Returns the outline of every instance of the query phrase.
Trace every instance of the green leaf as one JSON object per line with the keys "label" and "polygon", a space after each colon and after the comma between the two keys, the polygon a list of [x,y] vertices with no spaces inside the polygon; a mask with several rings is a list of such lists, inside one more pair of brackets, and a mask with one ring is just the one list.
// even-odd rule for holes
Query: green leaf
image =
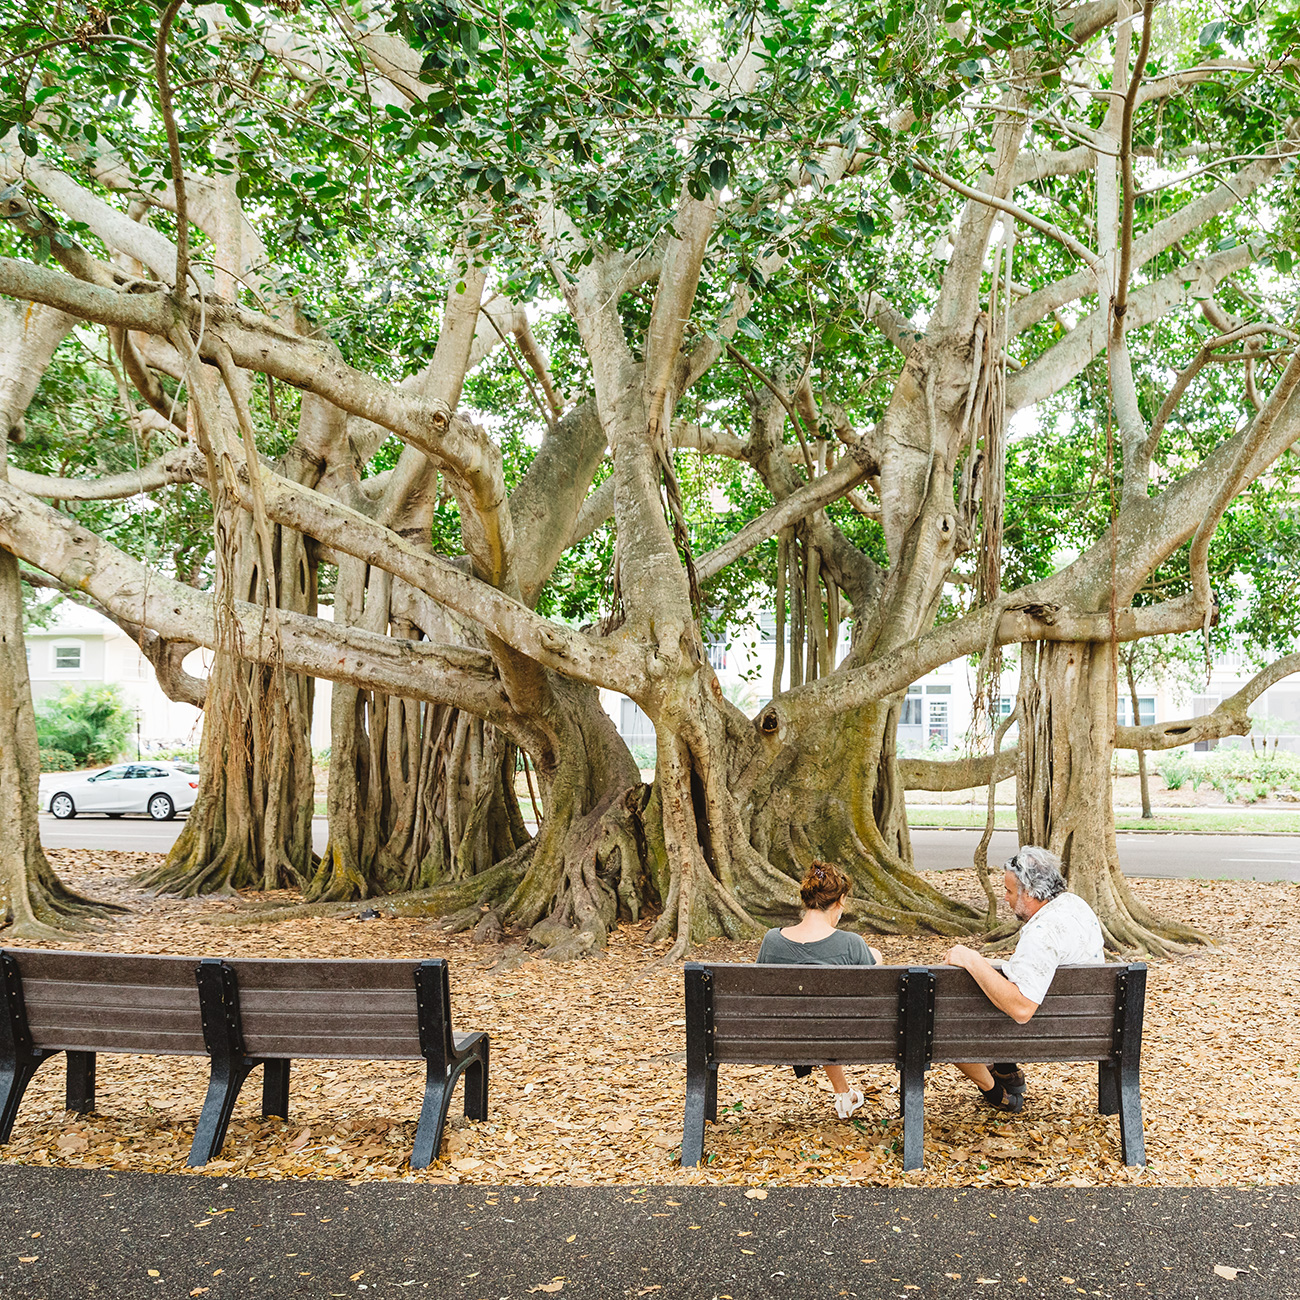
{"label": "green leaf", "polygon": [[911,194],[913,187],[912,174],[908,168],[899,166],[892,171],[889,178],[890,185],[898,193],[904,195]]}
{"label": "green leaf", "polygon": [[1205,25],[1201,30],[1198,37],[1198,43],[1203,48],[1208,48],[1217,44],[1224,32],[1227,24],[1222,20],[1216,20]]}
{"label": "green leaf", "polygon": [[763,333],[759,326],[748,315],[740,319],[736,325],[736,333],[760,342],[763,338]]}
{"label": "green leaf", "polygon": [[723,157],[715,157],[708,166],[710,182],[714,190],[719,192],[726,186],[729,176],[729,165],[727,159]]}

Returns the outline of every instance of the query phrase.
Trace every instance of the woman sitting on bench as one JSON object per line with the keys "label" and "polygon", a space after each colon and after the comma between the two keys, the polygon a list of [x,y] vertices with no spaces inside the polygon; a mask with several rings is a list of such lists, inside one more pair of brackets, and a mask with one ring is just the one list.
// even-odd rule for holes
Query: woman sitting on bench
{"label": "woman sitting on bench", "polygon": [[[831,863],[814,861],[802,881],[800,891],[805,910],[802,920],[794,926],[768,930],[762,941],[756,962],[764,964],[864,966],[883,963],[882,953],[870,946],[857,934],[837,929],[851,885],[848,876]],[[836,1113],[842,1119],[847,1119],[864,1104],[864,1094],[858,1089],[849,1087],[842,1066],[828,1064],[823,1067],[833,1088]],[[805,1077],[812,1072],[812,1066],[795,1066],[796,1076]]]}

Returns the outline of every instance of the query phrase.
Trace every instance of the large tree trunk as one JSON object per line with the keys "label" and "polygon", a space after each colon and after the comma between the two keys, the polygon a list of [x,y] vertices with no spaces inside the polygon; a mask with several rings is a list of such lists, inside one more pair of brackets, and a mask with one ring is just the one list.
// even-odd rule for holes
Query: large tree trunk
{"label": "large tree trunk", "polygon": [[[511,857],[529,842],[513,784],[518,749],[500,730],[464,711],[338,684],[333,690],[328,800],[331,839],[305,894],[309,901],[336,901],[409,890],[425,890],[448,881],[467,879]],[[335,599],[336,622],[413,641],[425,636],[446,643],[474,639],[392,577],[352,559],[341,561]],[[413,605],[435,615],[437,629],[416,624]]]}
{"label": "large tree trunk", "polygon": [[1091,905],[1100,919],[1109,950],[1159,955],[1210,942],[1206,935],[1176,921],[1158,917],[1134,897],[1121,870],[1114,827],[1111,771],[1116,719],[1116,661],[1114,649],[1109,643],[1043,643],[1023,645],[1019,703],[1021,714],[1017,759],[1017,817],[1020,842],[1045,847],[1061,857],[1069,887]]}
{"label": "large tree trunk", "polygon": [[9,936],[33,939],[65,938],[68,931],[91,928],[91,918],[125,910],[115,906],[100,904],[72,893],[60,882],[45,857],[39,838],[38,747],[22,627],[22,598],[18,561],[12,554],[0,550],[0,820],[5,828],[0,838],[0,926],[7,926]]}
{"label": "large tree trunk", "polygon": [[[190,896],[246,889],[278,889],[310,879],[315,859],[312,844],[314,785],[311,748],[312,681],[304,676],[241,659],[237,644],[217,651],[208,682],[200,757],[200,786],[183,830],[161,866],[142,874],[139,883],[156,891]],[[232,506],[218,511],[217,546],[235,598],[266,605],[268,590],[261,571],[261,552],[250,514]],[[316,566],[302,536],[278,526],[273,530],[274,586],[278,608],[312,614],[316,613]]]}
{"label": "large tree trunk", "polygon": [[635,763],[593,688],[553,679],[542,722],[551,741],[536,758],[545,815],[530,846],[527,872],[500,909],[504,923],[528,927],[530,939],[544,946],[548,957],[567,959],[604,946],[608,933],[619,919],[635,920],[657,900],[662,872],[656,872],[658,835],[653,816],[646,813],[648,794]]}
{"label": "large tree trunk", "polygon": [[927,885],[914,871],[902,784],[897,768],[896,731],[901,702],[895,698],[842,714],[798,733],[782,726],[778,712],[764,711],[758,725],[770,755],[768,765],[752,796],[750,839],[770,860],[795,879],[801,877],[813,858],[836,862],[854,881],[848,916],[875,930],[896,933],[970,934],[982,927],[983,914]]}
{"label": "large tree trunk", "polygon": [[[0,927],[9,926],[11,936],[29,938],[60,938],[68,931],[87,928],[92,917],[109,915],[124,909],[87,900],[65,889],[44,856],[39,837],[39,753],[23,630],[23,601],[17,557],[0,550],[0,827]],[[57,348],[74,324],[73,319],[49,308],[28,303],[6,303],[0,306],[0,478],[8,480],[8,443],[21,437],[24,415]]]}

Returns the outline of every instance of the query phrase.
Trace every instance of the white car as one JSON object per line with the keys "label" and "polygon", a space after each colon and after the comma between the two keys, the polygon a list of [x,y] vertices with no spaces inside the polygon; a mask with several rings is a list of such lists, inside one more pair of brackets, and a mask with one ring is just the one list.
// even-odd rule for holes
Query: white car
{"label": "white car", "polygon": [[128,813],[147,813],[155,820],[170,820],[175,813],[188,811],[193,806],[199,782],[199,768],[191,763],[154,761],[116,765],[95,773],[49,773],[40,778],[41,803],[58,819],[69,819],[81,813],[102,813],[113,819]]}

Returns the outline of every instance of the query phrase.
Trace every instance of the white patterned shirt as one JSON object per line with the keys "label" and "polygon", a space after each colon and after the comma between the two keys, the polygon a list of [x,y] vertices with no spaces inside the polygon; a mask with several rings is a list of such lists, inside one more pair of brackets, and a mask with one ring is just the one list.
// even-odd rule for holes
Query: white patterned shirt
{"label": "white patterned shirt", "polygon": [[1066,892],[1045,904],[1023,925],[1014,954],[1003,964],[1003,972],[1027,1000],[1041,1005],[1059,965],[1104,965],[1104,940],[1098,919],[1087,903],[1077,895]]}

